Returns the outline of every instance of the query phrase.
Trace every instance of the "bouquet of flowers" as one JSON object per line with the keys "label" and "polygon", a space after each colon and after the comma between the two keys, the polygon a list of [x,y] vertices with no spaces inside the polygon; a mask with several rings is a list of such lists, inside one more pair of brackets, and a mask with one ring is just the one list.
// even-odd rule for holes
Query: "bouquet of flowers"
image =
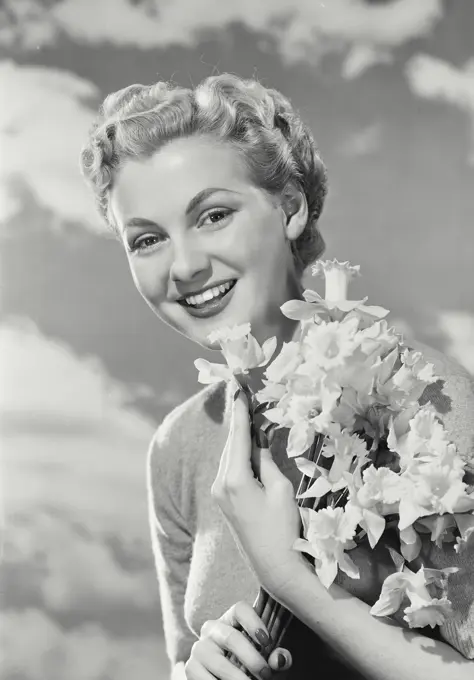
{"label": "bouquet of flowers", "polygon": [[[227,364],[214,364],[198,358],[195,363],[202,384],[237,379],[247,394],[253,421],[253,435],[260,446],[271,444],[275,429],[289,429],[287,453],[303,474],[297,496],[303,531],[293,547],[309,558],[322,584],[329,589],[340,570],[353,579],[361,577],[349,552],[364,540],[374,549],[389,528],[396,532],[399,551],[389,547],[394,569],[382,584],[380,595],[370,611],[375,616],[389,616],[401,610],[409,628],[442,625],[452,614],[452,604],[446,595],[447,580],[458,568],[431,569],[422,565],[416,572],[406,566],[419,556],[424,535],[440,548],[445,542],[453,542],[455,552],[463,551],[474,532],[474,489],[465,482],[465,465],[431,405],[419,403],[426,386],[438,380],[433,365],[403,343],[401,336],[384,320],[389,310],[365,304],[367,300],[346,300],[348,282],[360,269],[334,260],[314,264],[313,275],[325,275],[326,287],[324,299],[311,289],[303,292],[303,300],[289,300],[280,309],[285,316],[300,323],[293,340],[284,344],[275,358],[276,338],[269,339],[261,346],[251,334],[250,324],[216,330],[209,339],[219,342]],[[292,616],[261,589],[255,607],[269,628],[275,647],[280,641]],[[248,385],[249,371],[264,367],[263,388],[254,393]]]}

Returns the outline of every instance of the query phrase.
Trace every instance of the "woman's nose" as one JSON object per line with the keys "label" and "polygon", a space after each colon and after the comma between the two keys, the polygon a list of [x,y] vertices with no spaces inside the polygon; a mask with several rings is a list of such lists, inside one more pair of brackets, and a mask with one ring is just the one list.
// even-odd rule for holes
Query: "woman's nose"
{"label": "woman's nose", "polygon": [[170,278],[174,281],[189,281],[194,279],[208,269],[209,265],[209,259],[206,253],[200,248],[193,247],[191,243],[182,241],[174,245],[173,252],[173,260],[170,269]]}

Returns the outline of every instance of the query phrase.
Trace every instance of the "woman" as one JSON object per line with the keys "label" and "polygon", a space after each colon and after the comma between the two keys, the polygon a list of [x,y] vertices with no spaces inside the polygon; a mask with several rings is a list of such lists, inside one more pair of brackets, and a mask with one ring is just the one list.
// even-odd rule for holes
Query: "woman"
{"label": "woman", "polygon": [[[218,327],[250,322],[253,335],[261,342],[275,334],[280,344],[292,338],[296,326],[279,311],[283,302],[301,295],[301,277],[305,267],[319,257],[325,247],[317,225],[326,193],[326,171],[311,134],[284,96],[255,82],[225,74],[207,79],[192,91],[161,82],[148,87],[135,85],[108,96],[82,155],[82,170],[94,190],[100,212],[124,244],[136,288],[160,319],[199,345],[213,349],[207,335]],[[292,662],[287,650],[277,650],[266,663],[260,652],[266,642],[264,625],[251,607],[260,583],[296,616],[284,644],[291,649],[294,664],[279,677],[332,677],[410,680],[472,677],[473,665],[445,643],[370,616],[374,582],[380,584],[387,566],[360,551],[358,562],[370,568],[370,576],[357,582],[346,579],[326,592],[303,558],[290,547],[299,535],[299,519],[294,496],[300,474],[286,454],[284,437],[276,438],[271,453],[261,451],[262,487],[251,473],[248,410],[242,394],[233,403],[224,384],[204,389],[175,410],[162,423],[151,445],[149,459],[150,520],[161,596],[166,643],[175,678],[237,680],[245,677],[223,653],[230,649],[257,678],[271,677],[271,669],[287,669]],[[460,451],[469,457],[473,431],[469,419],[474,412],[474,399],[469,376],[440,356],[424,351],[445,381],[443,392],[436,388],[426,395],[438,409]],[[253,646],[239,630],[237,623],[252,637]]]}

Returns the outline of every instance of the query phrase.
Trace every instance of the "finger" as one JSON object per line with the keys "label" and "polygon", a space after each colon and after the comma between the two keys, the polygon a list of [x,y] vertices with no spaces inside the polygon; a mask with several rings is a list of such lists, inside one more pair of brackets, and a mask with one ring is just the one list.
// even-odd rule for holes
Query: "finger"
{"label": "finger", "polygon": [[286,649],[279,647],[273,650],[268,659],[268,663],[271,668],[275,671],[283,671],[289,669],[292,665],[292,657],[290,652]]}
{"label": "finger", "polygon": [[258,652],[250,641],[240,631],[225,624],[218,620],[209,632],[204,644],[197,649],[196,657],[208,670],[222,680],[238,677],[230,671],[236,671],[236,666],[224,655],[224,651],[229,651],[257,678],[264,680],[271,678],[272,672],[263,656]]}
{"label": "finger", "polygon": [[271,638],[265,625],[254,609],[252,605],[244,601],[239,601],[231,607],[220,617],[220,621],[232,627],[236,627],[241,626],[250,637],[261,647],[265,647],[270,644]]}
{"label": "finger", "polygon": [[242,389],[238,394],[233,404],[229,434],[224,453],[224,473],[227,480],[247,482],[249,478],[253,479],[253,473],[251,463],[252,446],[248,402]]}
{"label": "finger", "polygon": [[190,659],[185,666],[185,670],[186,680],[216,680],[217,677],[220,680],[249,680],[244,672],[233,664],[221,654],[219,649],[212,647],[209,640],[205,655],[201,653],[204,658],[202,662],[197,656]]}
{"label": "finger", "polygon": [[232,450],[234,439],[235,417],[234,413],[235,409],[235,402],[239,395],[241,388],[235,379],[231,383],[231,388],[233,393],[232,397],[229,429],[226,441],[219,463],[218,471],[216,477],[216,483],[220,484],[223,483],[226,477],[228,465],[232,455]]}
{"label": "finger", "polygon": [[185,665],[185,676],[186,680],[216,680],[216,676],[209,672],[202,664],[198,662],[194,659],[190,659]]}
{"label": "finger", "polygon": [[263,448],[259,450],[259,464],[260,478],[264,487],[271,488],[278,484],[286,484],[288,481],[287,477],[282,473],[274,461],[271,453],[269,449]]}

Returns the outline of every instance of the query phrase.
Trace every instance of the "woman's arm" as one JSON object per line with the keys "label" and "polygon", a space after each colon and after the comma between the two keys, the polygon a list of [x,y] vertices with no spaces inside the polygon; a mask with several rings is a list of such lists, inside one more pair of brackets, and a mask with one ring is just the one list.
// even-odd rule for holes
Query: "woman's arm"
{"label": "woman's arm", "polygon": [[167,652],[171,664],[172,680],[181,680],[185,678],[184,665],[189,658],[192,646],[197,639],[187,624],[184,617],[184,601],[192,551],[192,537],[176,504],[177,484],[171,466],[176,462],[177,452],[174,446],[179,444],[168,430],[166,419],[159,429],[150,446],[147,465],[147,482],[149,519],[152,546],[158,580],[164,632]]}
{"label": "woman's arm", "polygon": [[283,586],[280,582],[272,595],[304,623],[313,630],[351,665],[369,680],[427,680],[471,680],[474,676],[474,662],[465,658],[449,645],[426,637],[418,632],[402,628],[389,620],[376,618],[370,614],[370,607],[335,584],[327,591],[321,584],[313,569],[305,559],[297,557],[291,578]]}

